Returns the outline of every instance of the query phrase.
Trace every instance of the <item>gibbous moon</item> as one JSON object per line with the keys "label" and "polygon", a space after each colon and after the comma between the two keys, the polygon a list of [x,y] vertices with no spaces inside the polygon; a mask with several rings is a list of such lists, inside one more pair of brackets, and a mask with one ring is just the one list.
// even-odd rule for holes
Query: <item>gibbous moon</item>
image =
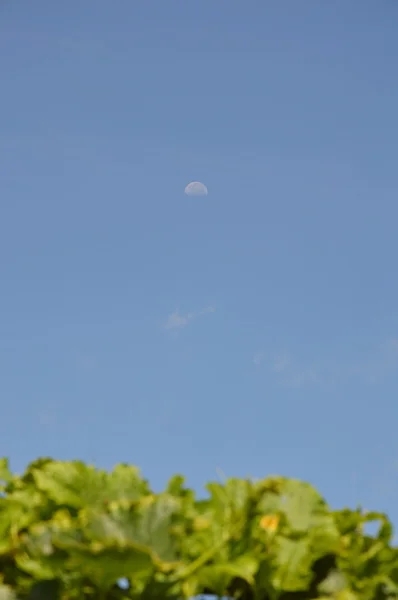
{"label": "gibbous moon", "polygon": [[189,196],[207,196],[208,194],[208,189],[203,183],[195,181],[188,184],[185,189],[185,194]]}

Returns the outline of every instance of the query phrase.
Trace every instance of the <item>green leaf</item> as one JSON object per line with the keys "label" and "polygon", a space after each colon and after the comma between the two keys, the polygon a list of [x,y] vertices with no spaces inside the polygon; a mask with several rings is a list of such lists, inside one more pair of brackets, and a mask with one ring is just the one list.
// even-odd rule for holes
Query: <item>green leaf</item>
{"label": "green leaf", "polygon": [[15,557],[16,564],[19,569],[39,580],[52,580],[62,573],[67,556],[63,553],[58,551],[54,545],[53,540],[54,535],[50,525],[42,524],[38,524],[21,537],[20,552],[17,553]]}
{"label": "green leaf", "polygon": [[274,553],[272,580],[273,589],[280,591],[297,591],[307,589],[312,579],[312,573],[311,568],[313,561],[310,545],[308,539],[291,540],[286,538],[278,537],[275,543],[276,547]]}
{"label": "green leaf", "polygon": [[307,533],[314,560],[323,556],[333,553],[333,554],[338,552],[341,544],[341,537],[333,517],[329,514],[324,514],[312,518],[311,527]]}
{"label": "green leaf", "polygon": [[233,562],[222,564],[217,564],[205,567],[198,571],[196,575],[197,581],[197,588],[211,590],[211,593],[220,596],[227,594],[230,590],[230,586],[234,580],[239,579],[245,582],[251,587],[254,583],[254,576],[258,568],[258,562],[254,557],[246,555],[241,557]]}
{"label": "green leaf", "polygon": [[0,600],[17,600],[17,597],[12,587],[6,585],[0,584]]}
{"label": "green leaf", "polygon": [[163,561],[175,561],[177,557],[174,539],[171,533],[171,528],[173,521],[173,517],[177,514],[180,504],[178,500],[167,494],[161,494],[153,502],[143,505],[138,508],[138,515],[135,524],[135,536],[138,542],[147,545]]}
{"label": "green leaf", "polygon": [[359,597],[355,593],[348,589],[345,589],[338,593],[336,597],[337,600],[359,600]]}
{"label": "green leaf", "polygon": [[210,503],[213,511],[218,514],[223,515],[227,520],[231,517],[233,513],[239,513],[245,510],[251,493],[251,484],[248,480],[230,479],[223,485],[213,482],[208,484],[207,488],[211,494]]}
{"label": "green leaf", "polygon": [[330,595],[334,595],[340,592],[347,587],[347,580],[344,574],[338,570],[332,570],[328,575],[318,586],[318,590],[321,594]]}
{"label": "green leaf", "polygon": [[89,511],[84,518],[84,531],[87,538],[94,542],[98,542],[103,547],[116,547],[123,548],[132,545],[138,545],[146,548],[163,562],[171,562],[176,560],[175,543],[171,531],[173,516],[179,508],[179,501],[166,494],[154,499],[148,498],[148,502],[138,505],[133,511],[120,506],[113,506],[110,513]]}
{"label": "green leaf", "polygon": [[6,488],[4,484],[6,484],[10,483],[12,479],[12,475],[9,469],[9,462],[7,458],[0,458],[0,491],[1,491]]}
{"label": "green leaf", "polygon": [[281,497],[275,493],[266,491],[268,492],[262,494],[257,506],[257,510],[260,515],[265,515],[276,514],[281,511],[282,503]]}
{"label": "green leaf", "polygon": [[281,507],[288,521],[289,525],[294,531],[301,532],[307,531],[311,526],[315,517],[321,513],[325,514],[326,511],[324,503],[320,496],[310,485],[300,481],[294,480],[286,482],[283,491],[283,501]]}
{"label": "green leaf", "polygon": [[112,472],[106,476],[106,486],[104,490],[104,495],[109,502],[115,501],[132,502],[137,502],[141,497],[150,493],[150,492],[147,482],[141,478],[139,469],[133,466],[122,464],[116,466]]}
{"label": "green leaf", "polygon": [[60,463],[56,462],[51,462],[44,465],[33,470],[34,479],[38,488],[43,491],[54,501],[59,504],[76,508],[80,508],[86,505],[98,504],[103,500],[106,483],[105,474],[94,469],[79,462]]}
{"label": "green leaf", "polygon": [[54,501],[61,505],[73,507],[78,509],[87,506],[99,506],[116,501],[123,502],[136,502],[144,495],[149,493],[147,485],[139,476],[139,470],[135,467],[124,465],[118,465],[111,474],[96,469],[77,461],[66,463],[50,462],[32,470],[37,487],[46,493]]}
{"label": "green leaf", "polygon": [[179,496],[184,495],[185,491],[186,491],[184,487],[185,479],[182,475],[174,475],[169,481],[167,485],[166,492],[170,494],[175,496]]}
{"label": "green leaf", "polygon": [[105,548],[95,552],[89,549],[76,549],[71,552],[68,565],[71,570],[75,569],[97,585],[103,590],[106,590],[113,586],[118,580],[125,577],[130,578],[135,581],[148,579],[152,574],[154,570],[154,563],[149,553],[142,549],[130,547],[126,549],[113,549]]}
{"label": "green leaf", "polygon": [[363,516],[360,510],[353,511],[346,509],[339,511],[334,511],[334,517],[339,530],[341,535],[345,536],[344,535],[352,533],[357,534],[358,529],[362,527],[363,520]]}
{"label": "green leaf", "polygon": [[387,516],[383,513],[373,512],[367,512],[363,517],[363,523],[379,522],[380,526],[378,531],[376,537],[381,540],[385,543],[389,543],[391,541],[393,534],[393,528],[391,523]]}

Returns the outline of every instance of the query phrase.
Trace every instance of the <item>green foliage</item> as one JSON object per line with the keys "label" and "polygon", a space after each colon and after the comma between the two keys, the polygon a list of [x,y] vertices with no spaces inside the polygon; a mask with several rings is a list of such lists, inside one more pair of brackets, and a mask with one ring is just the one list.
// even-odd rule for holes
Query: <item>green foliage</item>
{"label": "green foliage", "polygon": [[[185,487],[183,477],[174,476],[163,493],[154,494],[135,466],[119,465],[110,474],[80,462],[63,462],[41,459],[31,464],[22,476],[12,475],[6,459],[0,459],[0,600],[80,600],[166,599],[177,600],[201,594],[213,594],[249,600],[392,600],[398,593],[398,551],[391,546],[392,526],[384,514],[345,510],[333,512],[309,484],[276,476],[257,482],[230,478],[225,484],[213,483],[208,485],[209,497],[205,500],[197,500],[193,492]],[[373,537],[364,532],[366,522],[380,521],[379,533]],[[117,585],[121,577],[128,580],[128,587]]]}

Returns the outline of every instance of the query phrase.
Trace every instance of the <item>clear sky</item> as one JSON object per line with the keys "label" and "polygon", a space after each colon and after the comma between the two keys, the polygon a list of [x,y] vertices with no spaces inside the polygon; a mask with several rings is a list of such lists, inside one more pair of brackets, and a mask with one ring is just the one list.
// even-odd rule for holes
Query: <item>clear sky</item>
{"label": "clear sky", "polygon": [[[122,461],[138,464],[157,489],[174,473],[183,472],[198,490],[221,469],[228,476],[264,476],[276,473],[305,479],[316,485],[334,506],[364,504],[366,508],[385,509],[398,521],[398,232],[398,3],[391,1],[197,1],[7,0],[0,7],[0,396],[2,401],[0,455],[8,455],[16,471],[40,455],[91,461],[106,468]],[[192,180],[202,181],[210,190],[207,197],[185,197],[184,188]]]}

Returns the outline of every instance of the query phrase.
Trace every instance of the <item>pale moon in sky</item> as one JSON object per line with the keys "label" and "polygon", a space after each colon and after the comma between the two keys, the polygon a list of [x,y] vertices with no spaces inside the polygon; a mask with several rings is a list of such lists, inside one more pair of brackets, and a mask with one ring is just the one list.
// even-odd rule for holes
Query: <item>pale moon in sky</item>
{"label": "pale moon in sky", "polygon": [[185,194],[189,196],[207,196],[208,194],[208,189],[203,183],[195,181],[188,184],[185,189]]}

